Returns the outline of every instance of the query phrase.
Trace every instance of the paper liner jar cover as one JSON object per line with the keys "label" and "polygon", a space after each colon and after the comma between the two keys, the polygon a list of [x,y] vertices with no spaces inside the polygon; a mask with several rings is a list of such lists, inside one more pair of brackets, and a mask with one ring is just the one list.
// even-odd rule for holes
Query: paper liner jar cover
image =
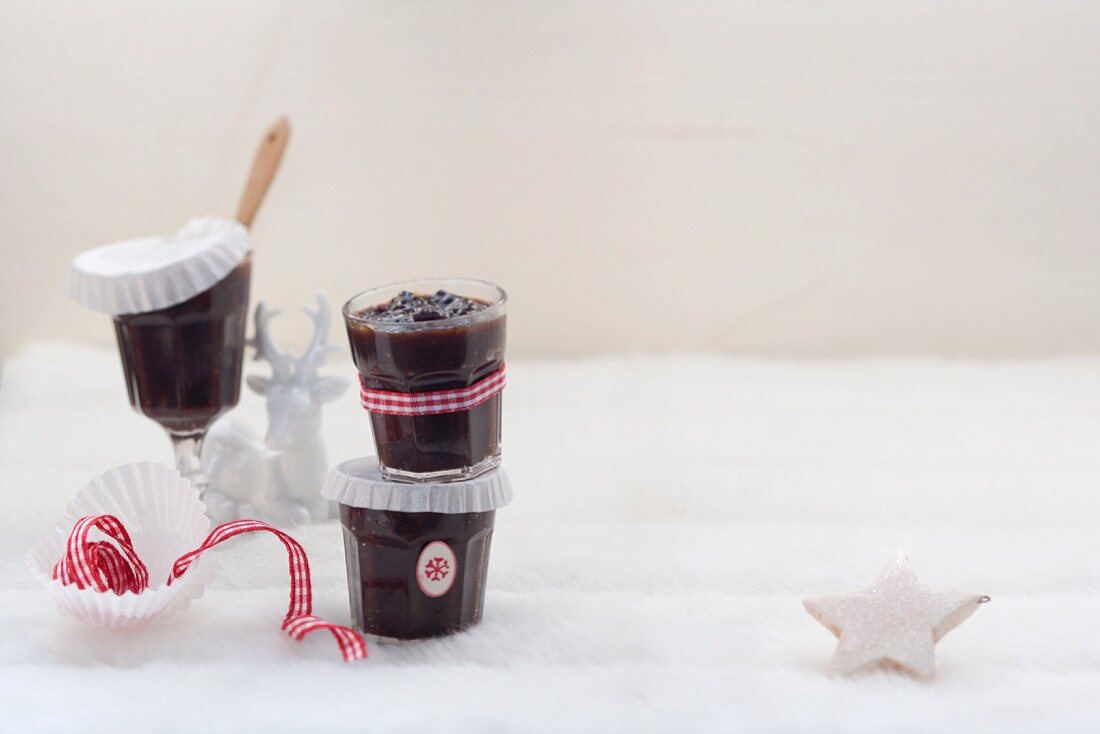
{"label": "paper liner jar cover", "polygon": [[173,235],[126,240],[94,248],[79,255],[72,261],[68,292],[71,297],[86,307],[112,315],[139,313],[163,309],[184,302],[208,289],[224,278],[245,258],[250,248],[249,230],[236,221],[212,217],[191,219]]}
{"label": "paper liner jar cover", "polygon": [[[53,534],[36,543],[28,553],[27,561],[34,575],[54,599],[62,612],[92,625],[120,629],[140,626],[165,613],[178,611],[203,594],[204,588],[214,577],[215,559],[210,553],[196,560],[187,574],[171,585],[167,584],[173,561],[202,542],[211,526],[196,489],[175,470],[160,464],[142,462],[117,467],[93,479],[68,505]],[[100,593],[90,588],[82,589],[52,577],[54,566],[65,553],[67,539],[78,519],[96,515],[112,515],[120,519],[129,531],[136,551],[149,569],[150,588],[139,594]]]}
{"label": "paper liner jar cover", "polygon": [[439,482],[401,483],[389,481],[383,477],[376,458],[372,456],[343,462],[331,470],[322,487],[321,493],[323,497],[347,506],[395,512],[457,514],[486,512],[507,506],[512,501],[513,495],[511,484],[504,469],[498,468],[472,479],[459,482]]}

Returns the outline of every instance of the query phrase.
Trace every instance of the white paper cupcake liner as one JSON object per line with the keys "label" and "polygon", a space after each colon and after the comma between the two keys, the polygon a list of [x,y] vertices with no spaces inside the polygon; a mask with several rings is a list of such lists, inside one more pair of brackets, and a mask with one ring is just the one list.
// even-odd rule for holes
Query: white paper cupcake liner
{"label": "white paper cupcake liner", "polygon": [[250,246],[249,231],[241,224],[231,220],[209,217],[189,220],[175,235],[127,240],[91,249],[77,256],[72,262],[68,291],[70,296],[88,308],[113,315],[137,313],[162,309],[183,302],[208,289],[228,275],[248,253]]}
{"label": "white paper cupcake liner", "polygon": [[321,493],[324,498],[349,506],[396,512],[458,514],[496,510],[509,504],[513,497],[512,487],[505,471],[498,468],[472,479],[459,482],[437,483],[397,483],[383,479],[376,457],[365,457],[341,463],[331,470],[322,487]]}
{"label": "white paper cupcake liner", "polygon": [[[68,505],[53,534],[33,545],[26,559],[34,575],[56,601],[60,611],[90,624],[117,629],[137,627],[163,614],[180,610],[202,595],[205,587],[214,578],[215,560],[209,552],[200,556],[186,573],[170,586],[166,583],[175,559],[202,544],[210,526],[197,490],[175,470],[160,464],[141,462],[117,467],[92,480]],[[118,517],[129,532],[137,555],[148,566],[150,587],[139,594],[128,592],[121,595],[68,585],[52,578],[53,567],[65,554],[66,541],[75,524],[82,516],[110,514]]]}

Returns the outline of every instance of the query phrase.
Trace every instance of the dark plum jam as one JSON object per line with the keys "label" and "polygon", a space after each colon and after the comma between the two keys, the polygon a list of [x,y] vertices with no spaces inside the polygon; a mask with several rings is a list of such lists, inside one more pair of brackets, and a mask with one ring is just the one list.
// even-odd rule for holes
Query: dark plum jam
{"label": "dark plum jam", "polygon": [[[468,387],[499,370],[504,362],[506,323],[505,314],[483,320],[464,318],[477,315],[491,306],[486,302],[441,291],[427,295],[404,291],[388,302],[373,305],[348,314],[347,325],[353,360],[367,388],[404,393],[430,392]],[[499,464],[501,424],[501,394],[468,410],[434,415],[410,416],[370,413],[379,463],[389,479],[418,481],[425,479],[446,480],[467,478]]]}
{"label": "dark plum jam", "polygon": [[389,639],[407,640],[451,634],[477,623],[481,617],[484,604],[489,556],[495,512],[453,514],[396,512],[355,507],[339,504],[343,529],[352,617],[357,627],[367,634]]}
{"label": "dark plum jam", "polygon": [[483,310],[488,307],[487,303],[474,299],[466,298],[443,290],[439,290],[430,295],[425,295],[402,291],[387,303],[377,305],[363,310],[358,315],[365,320],[382,323],[409,323],[440,320],[469,315]]}
{"label": "dark plum jam", "polygon": [[114,317],[115,329],[131,405],[173,433],[188,434],[204,431],[218,416],[238,404],[252,259],[249,255],[225,277],[210,288],[181,303],[159,310]]}

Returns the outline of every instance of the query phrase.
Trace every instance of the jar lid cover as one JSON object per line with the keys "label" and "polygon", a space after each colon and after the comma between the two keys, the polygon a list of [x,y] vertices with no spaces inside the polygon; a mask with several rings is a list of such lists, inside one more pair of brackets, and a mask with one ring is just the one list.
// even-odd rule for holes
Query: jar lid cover
{"label": "jar lid cover", "polygon": [[399,483],[386,480],[382,475],[376,457],[359,458],[341,463],[331,470],[322,486],[321,495],[327,499],[349,506],[396,512],[458,514],[484,512],[501,508],[509,504],[513,495],[510,481],[503,469],[498,468],[472,479],[456,482]]}
{"label": "jar lid cover", "polygon": [[208,289],[228,275],[246,256],[250,248],[249,231],[237,221],[210,217],[189,220],[175,235],[126,240],[94,248],[81,253],[72,261],[68,291],[70,296],[88,308],[113,315],[139,313],[163,309],[183,302]]}

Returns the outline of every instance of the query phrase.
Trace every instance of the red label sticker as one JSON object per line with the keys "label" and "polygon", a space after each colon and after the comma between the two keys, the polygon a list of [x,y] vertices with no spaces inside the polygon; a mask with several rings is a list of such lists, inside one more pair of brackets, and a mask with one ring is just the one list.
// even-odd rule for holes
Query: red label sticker
{"label": "red label sticker", "polygon": [[417,561],[416,576],[419,588],[426,595],[430,597],[439,597],[445,595],[452,587],[457,571],[457,561],[454,553],[448,544],[442,541],[433,541],[424,547]]}

